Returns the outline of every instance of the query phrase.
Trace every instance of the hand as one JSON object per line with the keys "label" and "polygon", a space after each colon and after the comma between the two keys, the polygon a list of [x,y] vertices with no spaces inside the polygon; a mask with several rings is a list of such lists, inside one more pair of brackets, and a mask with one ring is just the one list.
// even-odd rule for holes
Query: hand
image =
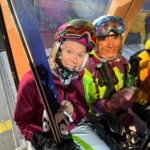
{"label": "hand", "polygon": [[130,87],[128,88],[124,88],[116,93],[112,96],[114,99],[116,98],[120,104],[124,105],[124,104],[128,107],[132,106],[132,105],[135,101],[137,97],[138,92],[138,88],[136,87]]}
{"label": "hand", "polygon": [[112,108],[113,112],[117,112],[123,110],[128,110],[128,108],[132,106],[135,101],[137,97],[138,88],[134,87],[128,87],[130,88],[125,88],[121,90],[116,93],[110,98],[108,99],[110,100],[106,101],[105,105],[106,105],[107,108],[108,106],[108,110],[111,110]]}
{"label": "hand", "polygon": [[132,110],[130,109],[132,108],[128,108],[128,111],[125,112],[120,114],[119,116],[121,124],[125,125],[123,126],[128,126],[132,124],[130,123],[132,123],[134,118],[134,114]]}
{"label": "hand", "polygon": [[67,135],[68,133],[68,128],[71,122],[73,121],[69,114],[65,112],[61,109],[60,109],[56,112],[55,117],[56,124],[58,128],[59,130],[60,128],[60,130],[63,135]]}
{"label": "hand", "polygon": [[32,133],[31,136],[32,139],[31,142],[33,146],[33,148],[34,146],[36,150],[42,150],[46,149],[49,150],[50,149],[53,142],[54,142],[54,138],[49,136],[47,133],[43,132],[38,132],[36,133]]}
{"label": "hand", "polygon": [[100,115],[107,113],[116,113],[122,111],[127,111],[129,107],[131,107],[135,101],[135,100],[137,97],[137,95],[138,89],[134,87],[129,87],[131,88],[125,88],[121,90],[116,93],[111,97],[109,99],[105,99],[98,101],[96,101],[93,105],[92,103],[93,107],[93,110]]}
{"label": "hand", "polygon": [[60,105],[60,109],[61,109],[66,112],[72,117],[74,110],[74,108],[71,102],[67,100],[63,100]]}
{"label": "hand", "polygon": [[46,133],[42,132],[38,132],[40,133],[33,133],[31,134],[32,140],[31,142],[33,146],[34,146],[36,150],[58,150],[62,149],[67,150],[80,150],[80,149],[74,142],[72,138],[72,136],[68,135],[64,135],[62,138],[62,143],[61,145],[56,143],[56,142],[53,137],[47,138],[47,135],[45,138]]}

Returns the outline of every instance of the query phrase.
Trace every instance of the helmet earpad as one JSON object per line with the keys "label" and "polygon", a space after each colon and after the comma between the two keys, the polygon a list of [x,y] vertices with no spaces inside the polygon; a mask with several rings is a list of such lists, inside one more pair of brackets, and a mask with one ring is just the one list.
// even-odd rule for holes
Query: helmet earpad
{"label": "helmet earpad", "polygon": [[85,66],[87,62],[89,55],[87,52],[84,57],[84,59],[79,71],[80,73],[81,69],[82,71]]}
{"label": "helmet earpad", "polygon": [[52,70],[55,69],[55,61],[56,55],[61,45],[61,43],[57,41],[56,41],[53,46],[50,56],[49,60],[50,66],[50,67]]}

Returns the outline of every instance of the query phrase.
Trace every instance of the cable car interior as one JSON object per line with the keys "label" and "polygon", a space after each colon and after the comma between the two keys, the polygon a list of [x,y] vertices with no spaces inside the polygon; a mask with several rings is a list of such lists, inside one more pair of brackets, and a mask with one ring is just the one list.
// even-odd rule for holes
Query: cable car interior
{"label": "cable car interior", "polygon": [[[51,51],[55,33],[58,27],[64,23],[72,19],[79,18],[88,20],[92,22],[95,19],[103,15],[113,15],[122,17],[125,21],[126,29],[123,35],[123,46],[122,53],[124,57],[128,60],[132,54],[140,50],[145,48],[145,44],[148,39],[150,39],[150,0],[84,0],[20,0],[0,0],[0,93],[2,93],[1,107],[0,112],[2,114],[0,117],[0,150],[4,149],[7,150],[23,150],[27,149],[28,144],[21,135],[18,129],[13,120],[13,116],[19,82],[24,74],[31,69],[30,68],[27,59],[24,52],[24,46],[21,39],[16,22],[18,21],[16,17],[18,8],[27,6],[32,8],[32,12],[36,19],[39,27],[40,33],[43,43],[47,57],[49,57]],[[8,125],[5,121],[9,121]],[[25,14],[27,12],[21,12]]]}

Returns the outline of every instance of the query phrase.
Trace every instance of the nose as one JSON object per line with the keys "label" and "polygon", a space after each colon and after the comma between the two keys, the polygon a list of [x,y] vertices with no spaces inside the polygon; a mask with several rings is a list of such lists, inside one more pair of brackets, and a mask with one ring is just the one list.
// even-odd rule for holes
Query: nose
{"label": "nose", "polygon": [[113,42],[112,38],[108,38],[107,41],[108,48],[109,47],[113,47]]}
{"label": "nose", "polygon": [[75,53],[72,58],[72,60],[73,64],[77,64],[77,55]]}

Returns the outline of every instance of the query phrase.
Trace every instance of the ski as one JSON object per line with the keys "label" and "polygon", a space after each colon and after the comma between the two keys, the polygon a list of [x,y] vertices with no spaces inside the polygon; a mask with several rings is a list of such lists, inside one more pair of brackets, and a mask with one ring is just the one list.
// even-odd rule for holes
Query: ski
{"label": "ski", "polygon": [[11,0],[7,2],[10,4],[16,25],[18,29],[18,31],[24,47],[24,51],[26,55],[33,75],[43,103],[45,109],[49,118],[50,126],[51,129],[55,139],[58,144],[61,144],[61,137],[60,130],[59,130],[55,121],[55,114],[59,108],[59,103],[56,92],[54,83],[52,77],[51,71],[49,65],[46,55],[43,43],[41,38],[40,31],[38,25],[38,23],[34,14],[34,8],[31,0]]}

